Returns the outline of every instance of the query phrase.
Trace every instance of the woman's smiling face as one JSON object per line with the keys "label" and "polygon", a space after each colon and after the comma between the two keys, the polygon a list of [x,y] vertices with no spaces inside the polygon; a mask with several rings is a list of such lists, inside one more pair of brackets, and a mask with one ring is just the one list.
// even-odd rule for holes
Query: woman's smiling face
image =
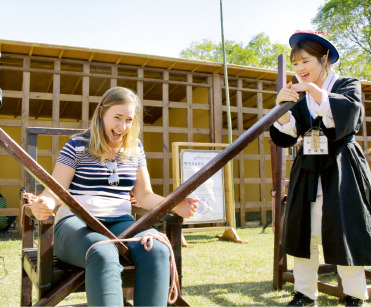
{"label": "woman's smiling face", "polygon": [[304,82],[315,83],[321,87],[324,80],[326,70],[322,65],[318,58],[308,53],[304,50],[301,50],[300,55],[294,59],[292,63],[293,63],[294,71],[299,78]]}
{"label": "woman's smiling face", "polygon": [[102,119],[103,121],[104,129],[109,145],[113,148],[120,147],[124,136],[129,130],[132,126],[135,114],[135,107],[136,107],[134,103],[124,103],[126,104],[115,105],[109,108],[104,114]]}

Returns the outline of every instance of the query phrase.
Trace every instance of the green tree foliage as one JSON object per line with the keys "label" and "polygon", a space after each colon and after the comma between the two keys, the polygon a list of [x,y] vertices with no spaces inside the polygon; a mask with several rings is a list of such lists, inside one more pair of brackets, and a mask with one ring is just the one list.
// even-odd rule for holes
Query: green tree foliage
{"label": "green tree foliage", "polygon": [[[226,59],[227,63],[232,64],[262,68],[277,69],[277,58],[279,54],[284,54],[289,55],[290,49],[288,45],[277,43],[272,43],[267,35],[263,33],[259,33],[252,38],[249,43],[245,46],[241,43],[230,41],[225,41]],[[222,43],[216,44],[209,40],[205,39],[200,42],[194,42],[187,48],[181,51],[180,56],[183,58],[202,60],[223,63]]]}
{"label": "green tree foliage", "polygon": [[327,0],[325,4],[319,8],[317,14],[311,22],[317,26],[318,30],[328,31],[328,38],[337,45],[340,56],[339,64],[335,67],[344,75],[349,75],[363,79],[371,80],[371,0]]}

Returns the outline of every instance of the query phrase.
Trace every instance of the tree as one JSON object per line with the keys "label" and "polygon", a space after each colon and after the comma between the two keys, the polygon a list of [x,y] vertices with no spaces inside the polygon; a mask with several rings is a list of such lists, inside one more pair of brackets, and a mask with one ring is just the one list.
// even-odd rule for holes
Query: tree
{"label": "tree", "polygon": [[[272,43],[267,35],[263,33],[259,33],[253,37],[247,45],[243,47],[243,44],[228,40],[225,42],[226,58],[227,63],[255,67],[273,69],[277,69],[277,58],[279,54],[284,54],[289,55],[290,49],[288,45],[277,43]],[[181,51],[180,57],[185,58],[210,61],[219,63],[223,62],[222,44],[220,43],[216,44],[209,40],[205,39],[200,42],[194,42],[187,48]]]}
{"label": "tree", "polygon": [[325,4],[318,9],[317,15],[313,18],[312,23],[318,27],[318,30],[323,30],[328,32],[328,38],[337,45],[340,56],[339,64],[335,67],[343,74],[347,74],[362,79],[370,79],[371,71],[371,0],[328,0]]}

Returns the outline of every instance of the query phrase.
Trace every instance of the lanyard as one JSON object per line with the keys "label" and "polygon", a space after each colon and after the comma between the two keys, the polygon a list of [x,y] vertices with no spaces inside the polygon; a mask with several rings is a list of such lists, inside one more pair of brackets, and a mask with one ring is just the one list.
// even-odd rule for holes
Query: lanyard
{"label": "lanyard", "polygon": [[[306,92],[306,96],[307,104],[310,116],[310,120],[311,130],[313,129],[312,118],[311,107],[311,103],[312,99],[314,100],[309,93],[310,92]],[[333,74],[327,86],[327,87],[326,91],[328,92],[333,80],[335,76],[335,74]],[[313,114],[315,112],[314,110]],[[316,103],[315,101],[314,103]]]}

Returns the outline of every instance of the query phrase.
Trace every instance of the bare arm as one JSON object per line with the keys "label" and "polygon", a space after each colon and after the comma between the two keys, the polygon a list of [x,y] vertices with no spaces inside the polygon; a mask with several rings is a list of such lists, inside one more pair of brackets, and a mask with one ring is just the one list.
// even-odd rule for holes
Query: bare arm
{"label": "bare arm", "polygon": [[[138,168],[137,173],[137,178],[136,182],[134,186],[133,193],[138,203],[141,206],[146,209],[151,209],[164,199],[164,197],[154,193],[150,183],[150,179],[147,167],[143,166]],[[187,198],[178,205],[173,209],[175,213],[185,218],[190,218],[188,217],[193,216],[198,206],[197,203],[199,200],[195,199]]]}
{"label": "bare arm", "polygon": [[[32,202],[31,207],[33,213],[35,217],[39,220],[44,220],[53,214],[54,209],[55,209],[59,202],[59,199],[52,194],[49,190],[44,190],[36,201]],[[61,163],[57,162],[52,175],[53,178],[66,189],[68,189],[71,183],[75,173],[74,169]]]}

